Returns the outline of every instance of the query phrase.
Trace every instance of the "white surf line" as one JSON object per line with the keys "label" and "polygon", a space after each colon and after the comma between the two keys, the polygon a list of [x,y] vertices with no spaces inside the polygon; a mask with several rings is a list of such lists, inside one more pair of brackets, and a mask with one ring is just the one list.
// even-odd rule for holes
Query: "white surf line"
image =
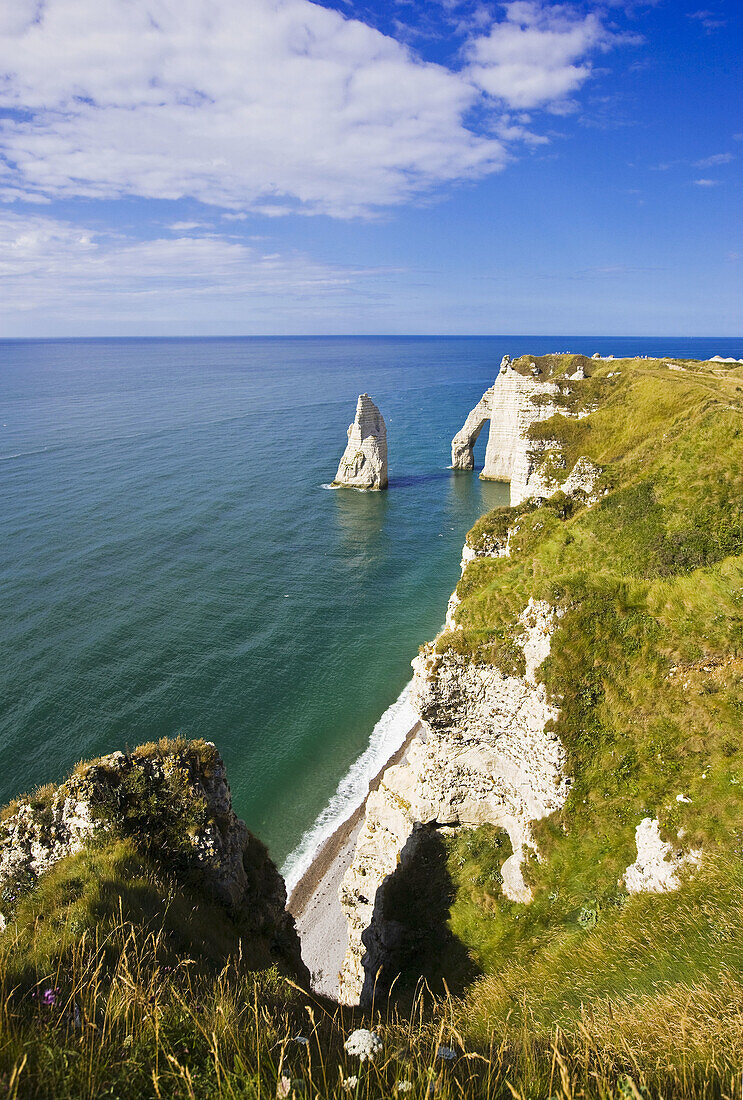
{"label": "white surf line", "polygon": [[303,835],[298,844],[286,859],[282,872],[289,896],[312,862],[321,847],[333,834],[364,802],[371,782],[386,763],[404,743],[409,732],[420,719],[408,700],[410,683],[405,687],[396,701],[385,711],[373,729],[368,746],[340,781],[335,793],[312,825]]}

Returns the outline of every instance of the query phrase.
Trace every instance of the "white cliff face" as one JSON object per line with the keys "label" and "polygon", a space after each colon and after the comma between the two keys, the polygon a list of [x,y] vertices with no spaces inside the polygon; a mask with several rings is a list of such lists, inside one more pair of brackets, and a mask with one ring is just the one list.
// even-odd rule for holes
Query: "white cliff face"
{"label": "white cliff face", "polygon": [[536,449],[535,444],[527,439],[527,433],[533,423],[551,418],[556,410],[552,401],[543,399],[555,396],[560,390],[556,384],[522,376],[508,363],[502,368],[495,385],[492,403],[491,424],[482,478],[511,482],[511,505],[515,506],[531,495],[538,495],[542,485],[538,480],[531,455]]}
{"label": "white cliff face", "polygon": [[534,847],[530,825],[563,805],[570,785],[564,774],[565,753],[557,737],[544,728],[557,714],[535,672],[549,652],[555,616],[549,605],[531,600],[520,618],[524,630],[519,640],[527,667],[524,676],[506,676],[493,666],[472,663],[454,652],[437,655],[432,645],[412,663],[415,671],[410,700],[423,721],[423,731],[411,744],[404,762],[386,771],[379,789],[368,797],[365,818],[352,863],[341,885],[340,900],[348,921],[349,945],[340,978],[340,1000],[351,1005],[369,998],[378,968],[384,965],[390,934],[382,915],[384,883],[415,850],[417,830],[423,827],[472,827],[489,822],[508,831],[513,852],[502,868],[504,892],[513,900],[526,902],[532,897],[520,870],[525,849]]}
{"label": "white cliff face", "polygon": [[701,858],[701,851],[695,850],[685,853],[680,850],[673,851],[671,844],[663,840],[660,834],[659,823],[656,819],[644,818],[636,828],[635,836],[637,851],[637,860],[626,869],[622,882],[630,894],[645,892],[654,893],[663,893],[677,890],[680,886],[679,872],[684,865],[697,866]]}
{"label": "white cliff face", "polygon": [[532,495],[546,495],[532,455],[541,449],[527,438],[528,429],[534,422],[549,419],[557,409],[550,399],[560,391],[555,383],[539,381],[539,375],[525,377],[513,369],[510,358],[505,356],[495,382],[468,416],[463,427],[452,440],[452,468],[473,469],[473,451],[474,445],[486,421],[491,420],[482,479],[510,482],[512,507]]}
{"label": "white cliff face", "polygon": [[386,426],[380,411],[367,394],[361,394],[358,399],[355,418],[348,430],[348,443],[341,459],[333,486],[377,490],[386,489],[388,485],[388,468]]}

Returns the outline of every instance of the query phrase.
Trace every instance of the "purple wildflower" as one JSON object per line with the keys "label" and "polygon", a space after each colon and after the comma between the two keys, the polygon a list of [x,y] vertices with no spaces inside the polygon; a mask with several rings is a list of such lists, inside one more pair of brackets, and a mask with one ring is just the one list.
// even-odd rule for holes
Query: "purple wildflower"
{"label": "purple wildflower", "polygon": [[48,988],[43,991],[41,1001],[46,1006],[52,1006],[56,1004],[58,997],[58,990],[49,988]]}

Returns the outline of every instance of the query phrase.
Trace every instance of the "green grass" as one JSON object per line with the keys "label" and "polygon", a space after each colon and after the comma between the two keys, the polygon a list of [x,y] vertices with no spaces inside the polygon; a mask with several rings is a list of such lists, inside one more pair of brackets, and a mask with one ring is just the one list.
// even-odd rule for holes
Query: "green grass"
{"label": "green grass", "polygon": [[[96,845],[57,864],[19,908],[15,927],[0,939],[0,1083],[6,1096],[51,1100],[90,1098],[274,1098],[282,1080],[296,1097],[349,1096],[342,1082],[354,1074],[359,1080],[349,1093],[359,1097],[392,1097],[399,1082],[410,1082],[410,1097],[559,1098],[696,1097],[731,1096],[743,1051],[743,987],[736,976],[741,962],[743,891],[740,861],[706,867],[675,908],[672,899],[635,899],[624,908],[614,929],[599,922],[591,932],[578,929],[554,939],[538,959],[523,958],[483,980],[475,1004],[431,994],[421,983],[403,1015],[389,999],[378,1004],[371,1018],[305,994],[254,946],[250,957],[224,910],[181,888],[126,839]],[[498,905],[497,864],[508,844],[494,829],[456,836],[448,860],[459,892],[452,919],[460,932],[467,905],[480,905],[483,891]],[[362,1066],[342,1046],[354,1027],[373,1025],[384,1045],[375,1063]],[[604,965],[608,950],[621,954],[622,968],[607,972]],[[651,965],[656,992],[648,998],[643,971]],[[717,905],[719,878],[725,882],[725,920]],[[435,1057],[442,1043],[455,1051],[452,1063]],[[638,936],[633,907],[648,933]]]}
{"label": "green grass", "polygon": [[[510,557],[473,561],[459,583],[458,630],[438,639],[440,653],[452,648],[473,660],[497,663],[505,673],[517,671],[518,615],[530,597],[548,600],[560,613],[550,655],[539,673],[561,710],[555,723],[574,781],[565,807],[535,827],[540,856],[525,868],[535,899],[529,907],[508,902],[490,877],[501,859],[481,829],[470,840],[462,863],[462,840],[450,843],[450,869],[456,885],[449,925],[486,973],[465,998],[469,1034],[512,1027],[515,1014],[544,1040],[556,1023],[577,1042],[582,1028],[615,1064],[622,1049],[643,1051],[643,1070],[658,1083],[661,1063],[674,1075],[685,1058],[693,1066],[722,1064],[716,1088],[741,1054],[737,1003],[743,971],[740,882],[743,827],[743,436],[742,371],[691,365],[685,373],[648,361],[584,363],[592,378],[569,383],[561,402],[570,411],[599,406],[583,420],[559,414],[532,427],[534,440],[556,441],[569,469],[582,454],[601,467],[605,495],[593,508],[564,508],[560,500],[498,510],[476,523],[467,541],[480,550],[510,534]],[[628,898],[619,878],[635,857],[634,828],[644,816],[658,817],[663,835],[681,849],[703,848],[703,869],[675,895]],[[693,1046],[671,1042],[667,1013],[693,1017]],[[552,356],[542,369],[563,387],[561,362]],[[730,1061],[722,1037],[735,1019]]]}

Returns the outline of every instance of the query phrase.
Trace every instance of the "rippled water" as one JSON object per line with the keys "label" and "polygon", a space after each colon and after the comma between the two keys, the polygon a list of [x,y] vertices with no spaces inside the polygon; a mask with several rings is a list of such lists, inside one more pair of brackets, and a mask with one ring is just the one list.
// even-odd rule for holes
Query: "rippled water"
{"label": "rippled water", "polygon": [[[496,337],[466,339],[392,338],[33,341],[0,341],[0,801],[46,781],[60,779],[78,759],[179,732],[215,741],[226,759],[237,809],[281,862],[318,815],[369,740],[377,719],[401,695],[416,648],[440,628],[466,530],[482,511],[506,500],[506,489],[448,469],[450,439],[493,378],[502,355],[557,350],[741,356],[737,342]],[[388,421],[390,488],[384,495],[322,489],[335,473],[358,393],[367,390]]]}

